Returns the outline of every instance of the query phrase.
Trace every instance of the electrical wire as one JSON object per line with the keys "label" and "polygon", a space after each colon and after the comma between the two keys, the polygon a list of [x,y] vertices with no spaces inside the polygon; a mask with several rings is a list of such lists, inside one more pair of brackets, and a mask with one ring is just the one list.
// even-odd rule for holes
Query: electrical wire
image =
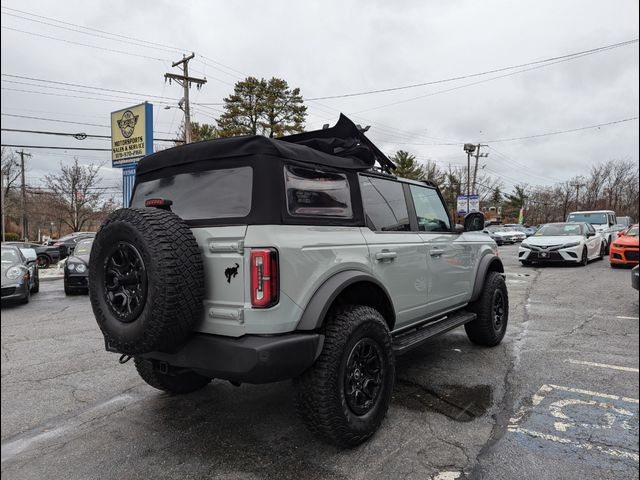
{"label": "electrical wire", "polygon": [[[68,136],[73,137],[79,140],[83,140],[86,138],[91,138],[111,140],[112,136],[108,135],[87,134],[83,132],[75,133],[46,131],[28,130],[23,129],[1,128],[0,130],[4,131],[20,133],[25,133],[46,135],[63,136]],[[154,138],[153,141],[164,142],[184,142],[178,139],[174,139]]]}
{"label": "electrical wire", "polygon": [[415,88],[466,79],[500,72],[563,59],[569,59],[573,57],[597,53],[601,51],[627,46],[638,42],[638,38],[591,49],[529,62],[485,71],[437,80],[402,86],[344,94],[308,98],[307,100],[322,100],[351,97],[374,94]]}

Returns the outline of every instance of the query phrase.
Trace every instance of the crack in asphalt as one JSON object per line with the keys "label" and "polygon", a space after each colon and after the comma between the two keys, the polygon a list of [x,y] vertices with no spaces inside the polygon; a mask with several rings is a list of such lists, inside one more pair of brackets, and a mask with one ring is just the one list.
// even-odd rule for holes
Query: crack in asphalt
{"label": "crack in asphalt", "polygon": [[514,397],[512,376],[520,362],[520,355],[523,347],[523,343],[528,332],[528,323],[530,319],[529,313],[531,294],[541,274],[540,268],[534,269],[535,274],[526,289],[523,304],[523,314],[522,329],[514,339],[512,351],[504,348],[504,353],[507,358],[508,365],[503,378],[503,394],[500,402],[501,408],[493,417],[495,421],[489,438],[480,450],[475,460],[475,462],[469,478],[476,480],[482,480],[485,476],[481,466],[481,461],[506,434],[509,421],[514,412],[514,407],[516,399]]}

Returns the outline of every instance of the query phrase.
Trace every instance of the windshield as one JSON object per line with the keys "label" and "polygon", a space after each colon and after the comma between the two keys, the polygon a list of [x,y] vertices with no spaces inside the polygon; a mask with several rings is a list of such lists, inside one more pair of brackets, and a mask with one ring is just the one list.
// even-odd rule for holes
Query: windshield
{"label": "windshield", "polygon": [[1,253],[2,264],[12,264],[19,263],[20,259],[15,249],[9,248],[2,248]]}
{"label": "windshield", "polygon": [[83,255],[89,255],[93,241],[93,238],[89,239],[87,239],[79,241],[76,246],[74,251],[74,255],[78,256]]}
{"label": "windshield", "polygon": [[541,227],[534,235],[535,237],[542,236],[577,236],[582,235],[583,229],[582,225],[576,224],[549,224]]}
{"label": "windshield", "polygon": [[626,236],[633,237],[638,237],[639,235],[639,227],[637,226],[632,226],[625,234]]}
{"label": "windshield", "polygon": [[584,222],[592,224],[608,224],[607,214],[603,213],[573,213],[569,215],[568,220],[570,222]]}

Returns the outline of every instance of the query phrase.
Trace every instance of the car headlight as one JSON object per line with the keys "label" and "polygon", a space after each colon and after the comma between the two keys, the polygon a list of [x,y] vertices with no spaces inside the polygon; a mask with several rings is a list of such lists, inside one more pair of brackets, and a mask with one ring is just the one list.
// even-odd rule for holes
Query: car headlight
{"label": "car headlight", "polygon": [[84,273],[87,269],[86,265],[84,264],[78,264],[76,267],[76,271],[79,273]]}
{"label": "car headlight", "polygon": [[525,248],[530,249],[530,245],[528,243],[524,242],[522,242],[521,245],[521,247]]}
{"label": "car headlight", "polygon": [[562,245],[562,248],[570,248],[575,247],[580,245],[580,242],[573,242]]}
{"label": "car headlight", "polygon": [[76,267],[76,265],[71,263],[67,263],[67,267],[69,271],[74,271]]}
{"label": "car headlight", "polygon": [[6,277],[9,279],[16,279],[22,276],[23,275],[23,271],[18,267],[13,267],[9,268],[6,273]]}

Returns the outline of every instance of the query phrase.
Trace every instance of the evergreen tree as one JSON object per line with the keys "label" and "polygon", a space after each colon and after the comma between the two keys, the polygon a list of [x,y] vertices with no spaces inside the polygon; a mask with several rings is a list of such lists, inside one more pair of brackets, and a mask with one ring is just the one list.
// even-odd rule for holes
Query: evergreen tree
{"label": "evergreen tree", "polygon": [[426,173],[423,165],[422,165],[416,160],[415,156],[403,150],[399,150],[389,159],[397,166],[393,173],[399,177],[417,180],[422,180],[426,178]]}

